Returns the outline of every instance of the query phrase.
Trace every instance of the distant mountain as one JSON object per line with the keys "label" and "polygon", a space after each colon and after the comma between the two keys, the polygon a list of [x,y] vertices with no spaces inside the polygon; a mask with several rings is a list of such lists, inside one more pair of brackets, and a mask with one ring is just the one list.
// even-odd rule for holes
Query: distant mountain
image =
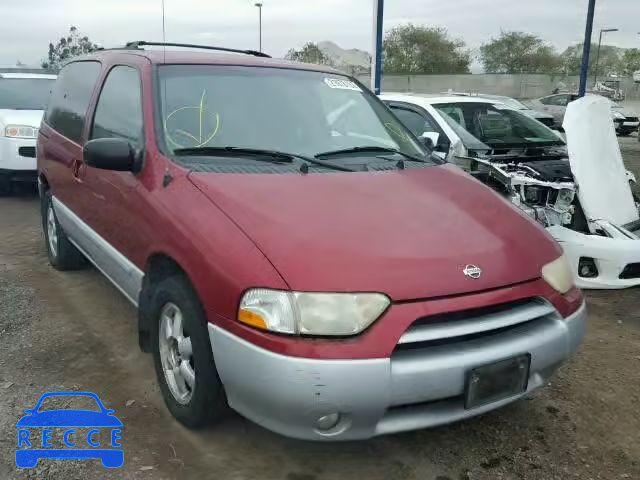
{"label": "distant mountain", "polygon": [[365,51],[357,49],[343,49],[335,43],[330,41],[322,41],[317,44],[319,49],[328,56],[336,67],[350,73],[363,73],[369,71],[371,60],[371,55]]}

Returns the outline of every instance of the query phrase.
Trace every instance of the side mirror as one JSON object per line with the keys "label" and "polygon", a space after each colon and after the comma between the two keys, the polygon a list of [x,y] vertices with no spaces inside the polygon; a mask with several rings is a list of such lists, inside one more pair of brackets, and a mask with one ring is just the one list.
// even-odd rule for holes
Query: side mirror
{"label": "side mirror", "polygon": [[136,153],[133,147],[127,140],[119,138],[102,138],[88,141],[83,147],[84,160],[87,165],[96,168],[115,171],[129,171],[133,172],[137,171],[136,160]]}
{"label": "side mirror", "polygon": [[438,143],[439,138],[440,134],[437,132],[424,132],[420,137],[423,141],[425,145],[429,148],[433,150]]}

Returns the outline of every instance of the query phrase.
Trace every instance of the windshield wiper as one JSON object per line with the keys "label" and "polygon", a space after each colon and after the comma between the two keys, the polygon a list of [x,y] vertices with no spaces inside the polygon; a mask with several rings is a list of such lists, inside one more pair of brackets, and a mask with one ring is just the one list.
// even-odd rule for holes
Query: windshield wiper
{"label": "windshield wiper", "polygon": [[182,148],[174,150],[173,153],[180,156],[201,155],[249,155],[258,157],[263,156],[271,157],[271,160],[259,159],[264,161],[268,161],[272,163],[292,163],[293,159],[297,159],[305,162],[306,169],[305,174],[308,169],[308,165],[313,164],[336,170],[352,172],[356,170],[322,161],[315,158],[309,157],[303,155],[273,150],[228,146],[224,147],[200,147]]}
{"label": "windshield wiper", "polygon": [[423,163],[432,163],[421,158],[401,151],[397,149],[380,146],[358,146],[358,147],[322,152],[315,155],[316,158],[343,154],[366,152],[372,152],[391,153],[400,155],[412,161]]}
{"label": "windshield wiper", "polygon": [[183,156],[214,155],[222,155],[226,156],[227,154],[236,155],[243,155],[266,156],[279,159],[280,162],[291,163],[293,159],[293,156],[285,153],[269,150],[247,148],[227,146],[225,147],[202,147],[180,148],[173,151],[175,155]]}

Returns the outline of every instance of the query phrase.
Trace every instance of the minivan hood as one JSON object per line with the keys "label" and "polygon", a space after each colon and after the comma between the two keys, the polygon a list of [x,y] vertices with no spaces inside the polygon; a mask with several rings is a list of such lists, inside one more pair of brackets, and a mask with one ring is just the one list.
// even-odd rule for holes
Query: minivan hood
{"label": "minivan hood", "polygon": [[43,110],[22,110],[0,109],[0,125],[6,126],[7,125],[19,125],[30,126],[35,128],[39,128],[43,115]]}
{"label": "minivan hood", "polygon": [[[319,291],[384,292],[396,301],[460,294],[496,288],[539,278],[542,265],[560,256],[560,248],[543,229],[488,188],[452,165],[398,171],[377,173],[369,172],[309,174],[231,174],[189,173],[190,181],[230,217],[257,245],[293,290]],[[462,272],[468,264],[482,268],[482,275],[477,280],[467,276]]]}

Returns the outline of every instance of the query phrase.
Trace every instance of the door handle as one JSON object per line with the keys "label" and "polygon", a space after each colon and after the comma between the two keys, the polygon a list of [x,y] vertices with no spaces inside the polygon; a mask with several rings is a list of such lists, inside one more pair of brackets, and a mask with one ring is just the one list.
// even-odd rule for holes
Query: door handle
{"label": "door handle", "polygon": [[82,181],[82,177],[84,177],[85,169],[85,165],[82,161],[75,159],[72,162],[71,169],[73,177],[78,181]]}

